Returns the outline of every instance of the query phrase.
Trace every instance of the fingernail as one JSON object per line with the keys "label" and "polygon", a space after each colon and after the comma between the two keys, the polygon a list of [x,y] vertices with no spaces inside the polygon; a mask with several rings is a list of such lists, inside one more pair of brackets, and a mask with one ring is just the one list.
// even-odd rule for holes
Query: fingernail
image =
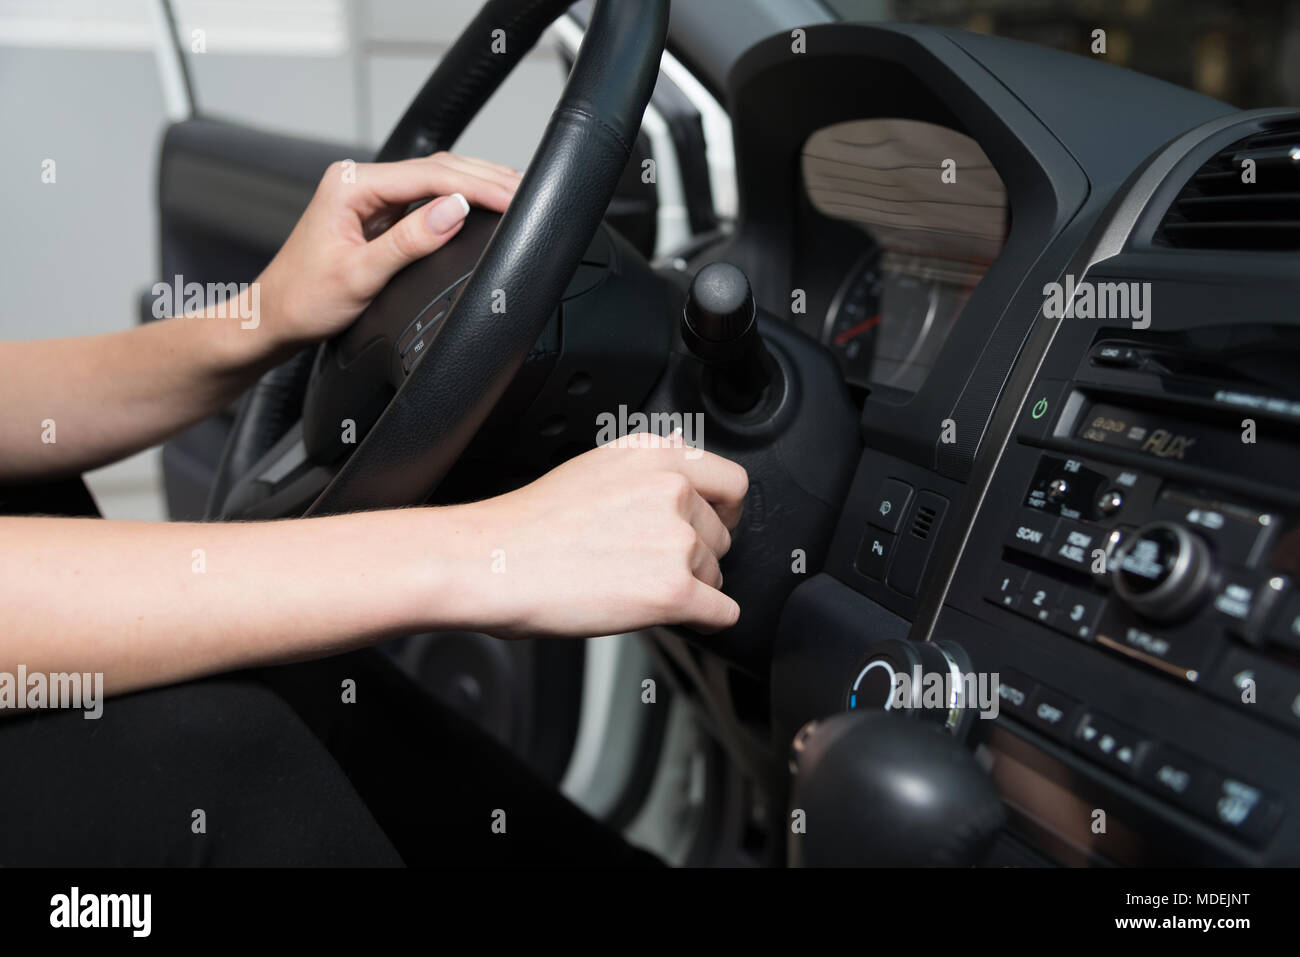
{"label": "fingernail", "polygon": [[455,193],[448,196],[442,197],[431,204],[427,217],[429,227],[433,233],[438,234],[446,233],[455,227],[466,218],[470,209],[469,203],[461,193]]}

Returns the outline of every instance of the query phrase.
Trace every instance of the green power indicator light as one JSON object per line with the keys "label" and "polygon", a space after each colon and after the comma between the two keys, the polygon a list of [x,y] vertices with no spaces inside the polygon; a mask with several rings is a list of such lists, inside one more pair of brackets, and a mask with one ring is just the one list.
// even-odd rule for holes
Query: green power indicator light
{"label": "green power indicator light", "polygon": [[1039,399],[1032,408],[1031,413],[1033,420],[1041,419],[1046,413],[1048,409],[1048,402],[1045,397]]}

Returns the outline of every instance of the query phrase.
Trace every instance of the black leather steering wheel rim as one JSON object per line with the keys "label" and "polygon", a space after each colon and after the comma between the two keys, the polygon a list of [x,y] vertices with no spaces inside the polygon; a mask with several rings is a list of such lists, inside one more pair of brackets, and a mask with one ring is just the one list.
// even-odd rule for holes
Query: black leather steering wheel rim
{"label": "black leather steering wheel rim", "polygon": [[[585,39],[564,91],[512,203],[459,296],[431,340],[424,356],[362,441],[305,514],[314,515],[417,504],[427,500],[501,397],[553,312],[602,219],[627,162],[657,76],[667,31],[669,0],[598,0]],[[466,29],[422,89],[380,153],[379,159],[397,159],[447,149],[548,25],[568,8],[570,0],[490,0]]]}

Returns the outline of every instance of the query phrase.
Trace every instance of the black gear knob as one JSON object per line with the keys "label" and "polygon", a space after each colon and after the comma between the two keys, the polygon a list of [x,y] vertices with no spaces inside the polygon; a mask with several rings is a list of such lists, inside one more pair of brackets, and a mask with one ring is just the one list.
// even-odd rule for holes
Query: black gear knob
{"label": "black gear knob", "polygon": [[720,261],[706,265],[697,272],[688,289],[681,322],[682,339],[691,352],[708,367],[704,385],[711,398],[725,410],[739,414],[751,411],[757,406],[777,367],[766,349],[758,330],[756,304],[749,282],[743,270],[729,263]]}
{"label": "black gear knob", "polygon": [[789,838],[789,861],[792,866],[966,867],[977,863],[990,847],[1005,819],[1005,810],[993,781],[979,766],[970,752],[940,728],[873,709],[847,712],[805,726],[795,738],[791,811],[803,811],[803,833],[793,826]]}

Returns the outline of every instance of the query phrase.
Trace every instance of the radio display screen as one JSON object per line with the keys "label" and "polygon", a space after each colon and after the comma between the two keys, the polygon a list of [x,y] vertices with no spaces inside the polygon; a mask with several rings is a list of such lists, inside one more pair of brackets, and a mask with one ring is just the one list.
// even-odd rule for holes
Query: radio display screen
{"label": "radio display screen", "polygon": [[1080,418],[1075,434],[1079,440],[1125,450],[1156,459],[1219,471],[1248,461],[1256,479],[1267,481],[1282,474],[1274,470],[1300,468],[1300,450],[1280,437],[1267,434],[1277,426],[1265,419],[1255,420],[1252,428],[1239,419],[1240,427],[1194,421],[1160,412],[1143,412],[1106,403],[1094,403]]}

